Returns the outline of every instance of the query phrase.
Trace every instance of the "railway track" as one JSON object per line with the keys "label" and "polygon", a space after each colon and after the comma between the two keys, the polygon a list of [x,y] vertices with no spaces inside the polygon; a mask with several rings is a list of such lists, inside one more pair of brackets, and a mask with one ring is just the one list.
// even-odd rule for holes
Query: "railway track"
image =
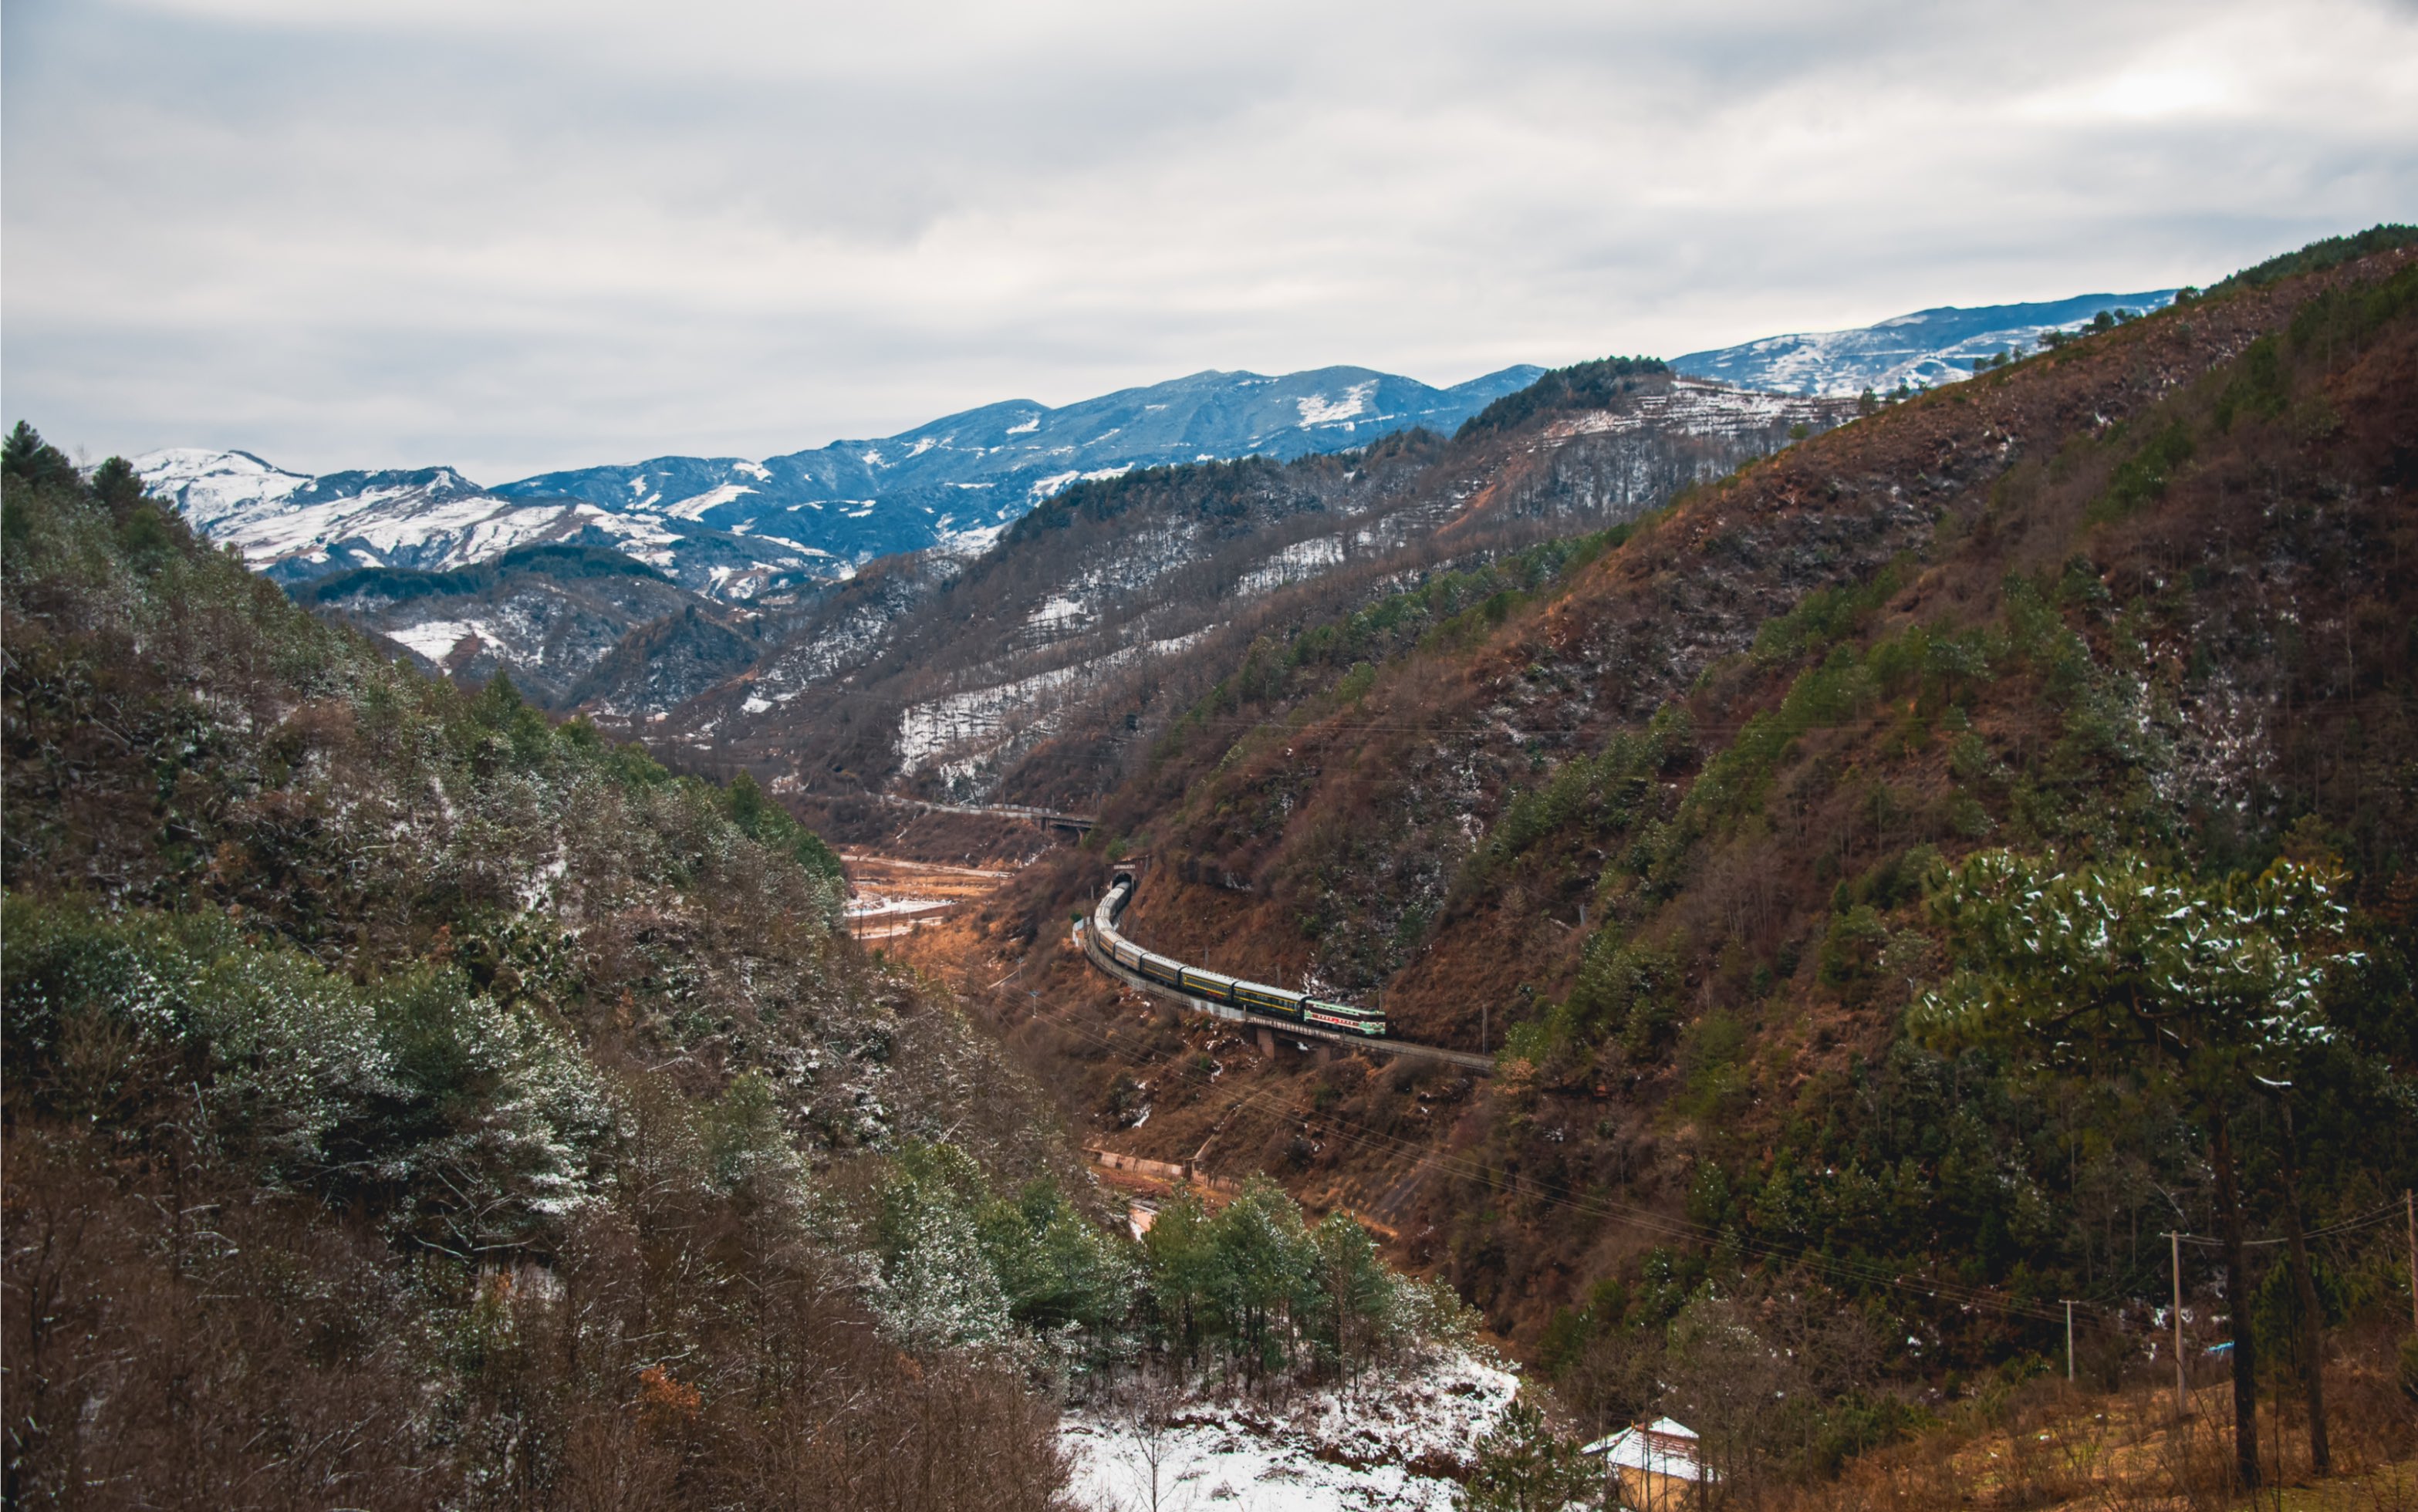
{"label": "railway track", "polygon": [[1076,939],[1093,968],[1133,988],[1166,1000],[1192,1011],[1251,1027],[1259,1032],[1263,1048],[1273,1052],[1273,1040],[1279,1035],[1296,1040],[1307,1048],[1312,1042],[1387,1056],[1441,1061],[1486,1076],[1496,1068],[1492,1057],[1394,1038],[1338,1030],[1257,1013],[1231,1003],[1205,999],[1156,981],[1117,962],[1094,925],[1094,917],[1075,922]]}

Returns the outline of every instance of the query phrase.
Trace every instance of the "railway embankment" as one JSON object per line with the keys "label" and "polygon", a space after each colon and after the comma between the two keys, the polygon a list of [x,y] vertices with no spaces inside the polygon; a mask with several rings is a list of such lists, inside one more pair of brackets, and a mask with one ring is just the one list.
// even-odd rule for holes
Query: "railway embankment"
{"label": "railway embankment", "polygon": [[1274,1058],[1279,1041],[1290,1040],[1305,1054],[1333,1053],[1333,1046],[1387,1057],[1443,1061],[1484,1076],[1493,1073],[1496,1064],[1492,1057],[1389,1037],[1375,1037],[1324,1029],[1313,1025],[1277,1021],[1236,1006],[1204,1000],[1156,982],[1118,964],[1095,938],[1087,921],[1075,924],[1077,943],[1093,968],[1126,985],[1193,1011],[1253,1028],[1261,1051]]}

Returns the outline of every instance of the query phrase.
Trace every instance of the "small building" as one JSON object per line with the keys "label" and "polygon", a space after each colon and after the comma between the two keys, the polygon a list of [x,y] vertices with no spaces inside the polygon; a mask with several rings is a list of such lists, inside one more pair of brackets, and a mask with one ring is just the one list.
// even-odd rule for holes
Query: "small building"
{"label": "small building", "polygon": [[1632,1512],[1698,1512],[1707,1504],[1707,1489],[1720,1476],[1702,1462],[1697,1433],[1668,1417],[1628,1428],[1584,1446],[1584,1454],[1602,1457],[1607,1485],[1607,1504],[1629,1508]]}

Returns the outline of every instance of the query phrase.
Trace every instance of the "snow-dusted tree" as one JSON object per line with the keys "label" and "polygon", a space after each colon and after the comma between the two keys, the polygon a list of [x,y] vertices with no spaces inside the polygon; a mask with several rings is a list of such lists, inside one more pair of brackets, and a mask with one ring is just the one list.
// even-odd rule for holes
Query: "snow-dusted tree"
{"label": "snow-dusted tree", "polygon": [[[1997,1043],[2046,1070],[2093,1075],[2118,1062],[2139,1075],[2172,1075],[2200,1107],[2208,1126],[2231,1319],[2237,1475],[2245,1486],[2257,1484],[2256,1385],[2239,1184],[2229,1121],[2232,1110],[2256,1087],[2288,1086],[2300,1058],[2333,1040],[2321,996],[2329,978],[2359,958],[2345,943],[2349,922],[2335,872],[2283,861],[2257,876],[2202,880],[2128,856],[2079,866],[1993,850],[1968,857],[1933,897],[1935,915],[1948,930],[1960,970],[1920,1001],[1914,1024],[1936,1041]],[[2314,1432],[2322,1441],[2321,1395],[2313,1387]]]}
{"label": "snow-dusted tree", "polygon": [[1318,1259],[1318,1295],[1314,1325],[1321,1349],[1330,1351],[1346,1390],[1392,1321],[1395,1284],[1367,1231],[1349,1214],[1331,1212],[1308,1234]]}
{"label": "snow-dusted tree", "polygon": [[1209,1295],[1231,1351],[1253,1378],[1286,1364],[1300,1319],[1310,1310],[1317,1289],[1318,1258],[1296,1204],[1281,1188],[1265,1177],[1257,1177],[1209,1224]]}
{"label": "snow-dusted tree", "polygon": [[945,1185],[906,1178],[894,1183],[883,1198],[881,1274],[877,1301],[886,1330],[902,1348],[916,1352],[993,1344],[1006,1337],[1009,1326],[1006,1297],[986,1256],[972,1214]]}
{"label": "snow-dusted tree", "polygon": [[1038,1179],[1029,1184],[1015,1199],[996,1199],[983,1205],[977,1224],[984,1249],[1007,1298],[1013,1320],[1042,1332],[1080,1327],[1103,1337],[1125,1321],[1132,1304],[1134,1267],[1125,1244],[1083,1215],[1051,1180]]}
{"label": "snow-dusted tree", "polygon": [[1595,1474],[1573,1442],[1555,1432],[1538,1409],[1524,1401],[1514,1401],[1495,1427],[1477,1446],[1476,1465],[1468,1481],[1456,1494],[1455,1506],[1462,1512],[1562,1512],[1570,1503],[1589,1497],[1595,1491]]}

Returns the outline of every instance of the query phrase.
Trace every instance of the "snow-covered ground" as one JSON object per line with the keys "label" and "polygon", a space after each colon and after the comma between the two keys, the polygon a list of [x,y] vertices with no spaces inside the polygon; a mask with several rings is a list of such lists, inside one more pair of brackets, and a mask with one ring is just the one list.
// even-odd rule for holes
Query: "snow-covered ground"
{"label": "snow-covered ground", "polygon": [[1826,416],[1819,405],[1777,394],[1740,390],[1714,382],[1679,376],[1665,390],[1645,392],[1621,408],[1589,413],[1553,425],[1546,433],[1549,442],[1582,435],[1616,434],[1656,429],[1694,435],[1738,436],[1757,434],[1796,420],[1823,423]]}
{"label": "snow-covered ground", "polygon": [[1060,1438],[1072,1464],[1071,1499],[1094,1512],[1145,1512],[1153,1506],[1154,1457],[1157,1512],[1327,1512],[1331,1509],[1403,1509],[1407,1512],[1446,1512],[1458,1483],[1447,1472],[1469,1464],[1477,1440],[1491,1430],[1517,1394],[1518,1379],[1496,1363],[1453,1351],[1380,1378],[1364,1379],[1347,1395],[1332,1389],[1302,1395],[1286,1406],[1270,1410],[1246,1400],[1187,1402],[1157,1431],[1136,1428],[1128,1415],[1102,1408],[1071,1413],[1061,1422]]}
{"label": "snow-covered ground", "polygon": [[1313,538],[1289,544],[1243,575],[1232,591],[1237,598],[1253,597],[1316,575],[1346,559],[1342,538],[1339,535]]}
{"label": "snow-covered ground", "polygon": [[2057,301],[1967,308],[1942,307],[1906,313],[1854,329],[1774,336],[1726,348],[1683,355],[1672,363],[1678,372],[1764,390],[1848,397],[1867,388],[1885,392],[1901,382],[1925,389],[1970,376],[1972,360],[2012,348],[2018,357],[2029,354],[2043,330],[2081,330],[2103,310],[2155,311],[2171,304],[2176,290],[2167,289],[2122,295],[2087,295]]}

